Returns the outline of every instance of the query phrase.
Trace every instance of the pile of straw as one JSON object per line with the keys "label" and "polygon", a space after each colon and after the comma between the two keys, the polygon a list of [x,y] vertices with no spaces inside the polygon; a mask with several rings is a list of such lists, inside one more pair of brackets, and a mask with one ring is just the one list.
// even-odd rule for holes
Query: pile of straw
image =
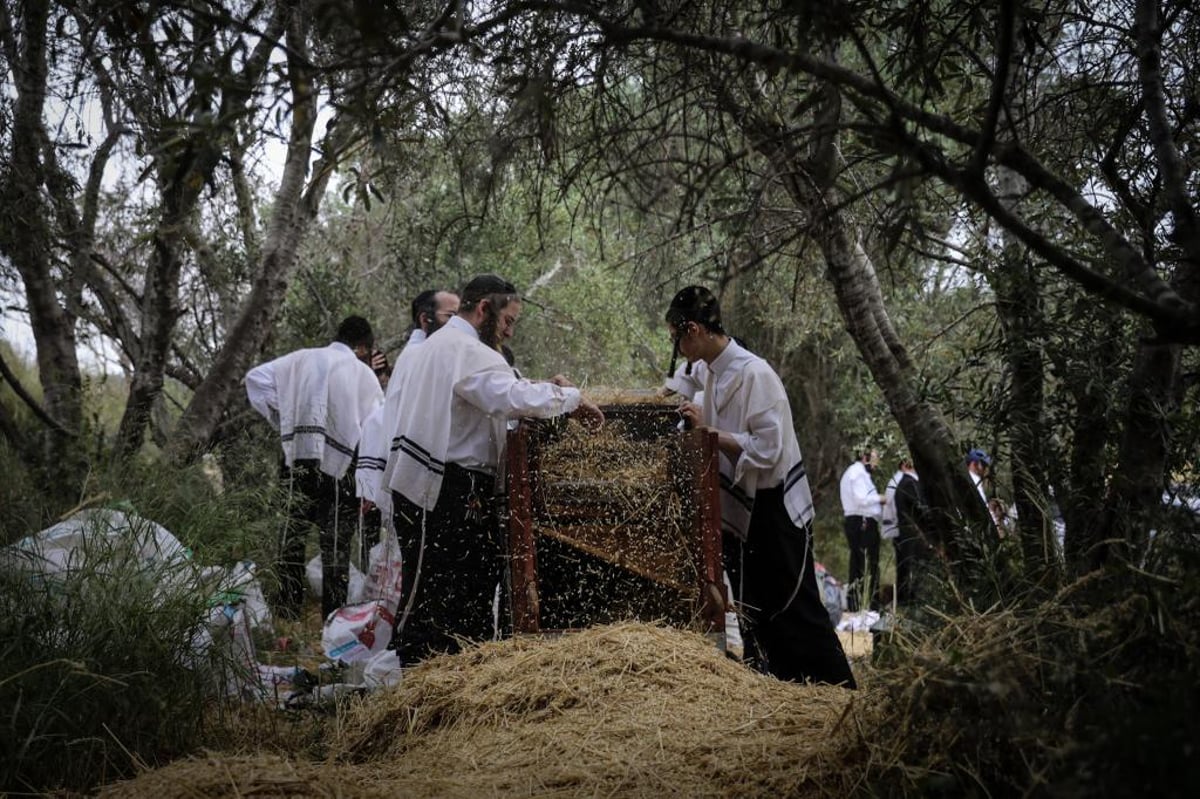
{"label": "pile of straw", "polygon": [[311,797],[325,799],[408,796],[402,785],[379,781],[370,771],[358,766],[327,763],[323,764],[275,755],[212,755],[179,760],[163,768],[148,771],[131,781],[114,785],[99,794],[100,799],[165,799],[169,797],[253,797],[257,799],[273,799],[277,797]]}
{"label": "pile of straw", "polygon": [[725,659],[702,635],[656,626],[628,622],[547,639],[527,638],[488,644],[424,663],[407,672],[398,688],[369,697],[343,717],[330,741],[331,759],[324,765],[254,757],[184,761],[121,786],[121,796],[335,796],[429,796],[532,795],[845,796],[855,787],[865,753],[858,730],[873,727],[878,708],[870,693],[778,682]]}
{"label": "pile of straw", "polygon": [[504,794],[607,795],[795,795],[845,787],[844,761],[853,753],[854,725],[844,719],[854,694],[839,688],[790,685],[754,673],[726,659],[700,634],[642,624],[624,623],[546,639],[526,639],[486,645],[457,657],[440,659],[410,671],[398,691],[367,705],[347,722],[338,744],[340,758],[377,763],[387,761],[422,787],[417,791],[456,795]]}

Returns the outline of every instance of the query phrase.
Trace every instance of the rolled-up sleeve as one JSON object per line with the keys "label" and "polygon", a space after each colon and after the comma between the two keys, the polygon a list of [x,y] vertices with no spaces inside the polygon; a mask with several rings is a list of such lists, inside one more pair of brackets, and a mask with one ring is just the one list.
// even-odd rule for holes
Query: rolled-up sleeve
{"label": "rolled-up sleeve", "polygon": [[509,368],[486,370],[469,375],[458,382],[454,389],[456,395],[488,415],[503,415],[509,419],[524,417],[547,418],[572,412],[579,407],[583,396],[577,388],[562,387],[546,382],[535,382],[516,377]]}

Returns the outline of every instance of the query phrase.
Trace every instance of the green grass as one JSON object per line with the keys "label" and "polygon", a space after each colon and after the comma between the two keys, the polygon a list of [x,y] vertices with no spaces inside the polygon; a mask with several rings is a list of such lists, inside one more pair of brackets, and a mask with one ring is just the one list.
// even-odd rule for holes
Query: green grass
{"label": "green grass", "polygon": [[[121,547],[107,549],[96,546],[69,580],[47,578],[41,569],[7,558],[0,573],[0,794],[82,790],[132,774],[138,766],[164,763],[218,736],[222,715],[210,712],[220,694],[219,677],[229,665],[221,654],[197,659],[192,639],[201,632],[209,611],[210,586],[165,591],[178,573],[147,565]],[[166,527],[191,553],[184,572],[209,565],[229,566],[242,558],[269,565],[280,521],[271,454],[263,453],[260,469],[250,457],[219,494],[197,466],[177,469],[152,458],[115,468],[96,467],[76,495],[90,506],[117,505]],[[0,469],[7,475],[0,488],[4,543],[9,544],[44,529],[72,509],[39,488],[38,472],[25,469],[8,450],[0,446]]]}
{"label": "green grass", "polygon": [[191,643],[203,624],[206,608],[203,593],[169,587],[182,572],[133,557],[128,547],[91,545],[69,580],[46,576],[39,563],[8,554],[0,576],[0,705],[5,710],[0,735],[0,791],[84,790],[100,781],[129,774],[140,763],[156,763],[189,749],[198,732],[198,721],[210,684],[209,672],[194,662]]}

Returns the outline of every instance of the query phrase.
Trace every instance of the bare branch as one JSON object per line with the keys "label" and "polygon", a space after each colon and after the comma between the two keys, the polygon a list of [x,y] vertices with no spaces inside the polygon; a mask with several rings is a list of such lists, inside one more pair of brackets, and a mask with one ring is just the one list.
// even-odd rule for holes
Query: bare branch
{"label": "bare branch", "polygon": [[1168,121],[1163,86],[1158,0],[1138,0],[1136,7],[1136,33],[1139,74],[1146,117],[1161,176],[1175,223],[1177,237],[1193,263],[1193,269],[1200,269],[1200,231],[1196,212],[1189,199],[1187,184],[1190,170],[1184,165],[1173,139]]}
{"label": "bare branch", "polygon": [[0,353],[0,377],[7,381],[14,392],[21,401],[28,406],[35,415],[48,426],[60,434],[71,436],[76,436],[76,432],[66,429],[45,410],[37,400],[32,397],[12,371]]}

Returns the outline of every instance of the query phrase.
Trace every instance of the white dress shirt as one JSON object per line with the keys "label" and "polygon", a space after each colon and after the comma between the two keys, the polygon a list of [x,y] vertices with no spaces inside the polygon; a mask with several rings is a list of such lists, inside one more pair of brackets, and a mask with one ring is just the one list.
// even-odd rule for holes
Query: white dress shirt
{"label": "white dress shirt", "polygon": [[877,490],[865,465],[860,461],[856,461],[845,470],[840,481],[840,495],[844,516],[856,515],[879,519],[883,513]]}
{"label": "white dress shirt", "polygon": [[385,484],[419,506],[432,510],[439,495],[445,466],[451,464],[498,476],[506,442],[508,420],[525,416],[546,418],[572,412],[580,405],[582,397],[578,389],[519,379],[500,353],[480,342],[476,328],[457,315],[414,351],[412,366],[404,369],[398,389],[398,424],[384,476]]}
{"label": "white dress shirt", "polygon": [[706,368],[702,418],[705,425],[729,434],[738,442],[741,452],[735,461],[722,451],[720,458],[722,493],[722,524],[727,531],[741,538],[745,538],[755,496],[760,489],[783,488],[785,506],[793,522],[802,529],[813,520],[813,505],[810,487],[795,433],[789,402],[781,380],[766,361],[743,348],[731,339],[725,348]]}

